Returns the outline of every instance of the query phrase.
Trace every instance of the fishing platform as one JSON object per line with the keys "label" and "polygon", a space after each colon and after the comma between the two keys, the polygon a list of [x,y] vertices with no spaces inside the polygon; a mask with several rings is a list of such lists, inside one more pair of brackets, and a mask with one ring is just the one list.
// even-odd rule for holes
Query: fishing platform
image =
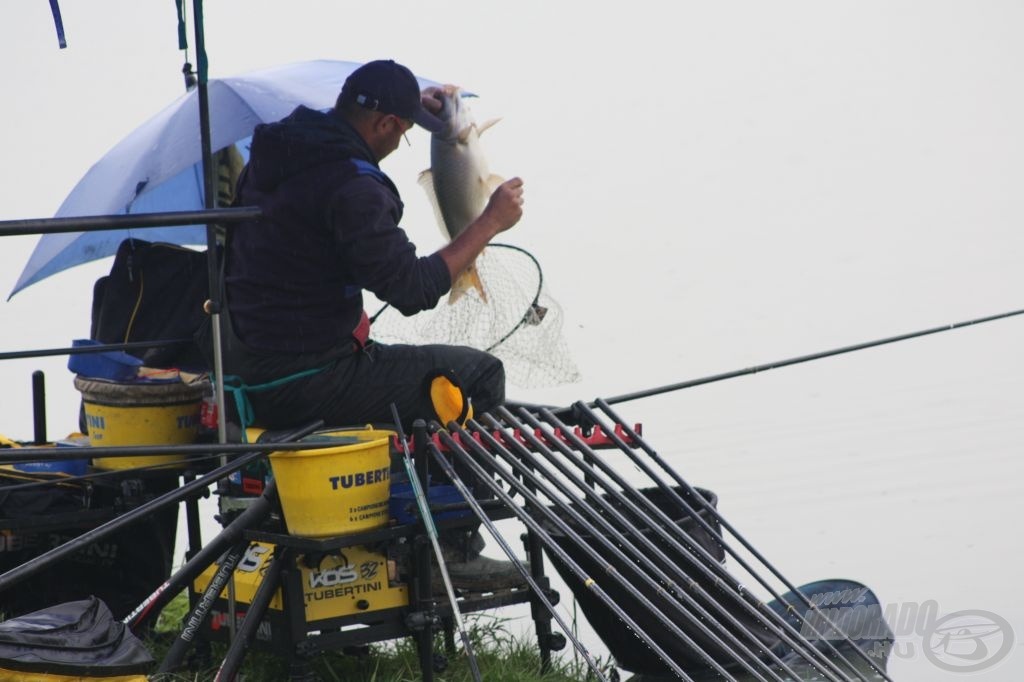
{"label": "fishing platform", "polygon": [[[233,680],[251,645],[288,657],[293,681],[314,679],[308,664],[322,651],[362,654],[370,644],[407,636],[416,640],[422,678],[430,681],[447,657],[464,656],[480,680],[461,615],[529,603],[543,670],[569,641],[595,680],[618,679],[617,669],[597,661],[564,618],[565,606],[544,569],[549,561],[619,667],[648,682],[671,679],[791,680],[811,675],[830,681],[889,679],[884,669],[892,638],[873,592],[853,581],[825,580],[796,587],[718,512],[715,493],[693,486],[604,399],[562,408],[511,403],[458,424],[416,421],[411,440],[403,437],[397,414],[393,431],[306,424],[285,432],[261,432],[227,442],[220,416],[217,436],[201,430],[209,386],[188,377],[147,377],[148,387],[134,386],[141,370],[134,366],[128,377],[92,376],[77,361],[70,364],[83,400],[83,433],[56,445],[46,438],[43,375],[33,375],[35,439],[0,448],[1,596],[11,613],[4,630],[24,651],[46,623],[121,621],[119,645],[132,647],[132,664],[117,673],[169,675],[204,641],[227,640],[217,679]],[[482,525],[522,576],[522,587],[485,593],[456,592],[447,581],[443,596],[432,579],[437,530]],[[104,669],[94,650],[66,640],[60,656],[81,658],[54,662],[39,644],[34,659],[8,654],[0,640],[0,669],[18,670],[24,676]],[[253,208],[77,219],[73,227],[99,230],[121,225],[184,225],[207,219],[227,224],[252,217]],[[182,590],[188,593],[190,611],[159,665],[137,638]],[[90,340],[67,348],[0,354],[0,359],[63,353],[72,358],[169,346],[164,339],[129,343]],[[198,500],[213,486],[219,494],[221,532],[203,543]],[[189,545],[184,566],[170,570],[179,506],[184,508]],[[0,235],[67,229],[67,219],[0,224]],[[524,545],[515,548],[493,524],[518,520]],[[859,600],[847,608],[820,608],[853,593]],[[755,581],[749,588],[729,570],[732,561]],[[405,461],[407,489],[395,489],[399,460]],[[434,648],[437,633],[443,633],[444,654]],[[624,479],[627,467],[645,482]]]}

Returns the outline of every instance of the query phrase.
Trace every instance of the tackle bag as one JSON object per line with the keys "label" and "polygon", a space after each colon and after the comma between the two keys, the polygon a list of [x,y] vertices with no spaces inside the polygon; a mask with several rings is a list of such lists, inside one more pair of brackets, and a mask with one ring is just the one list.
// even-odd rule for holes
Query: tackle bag
{"label": "tackle bag", "polygon": [[[179,513],[175,505],[154,512],[104,537],[84,545],[80,549],[58,561],[42,568],[0,592],[0,612],[9,617],[61,603],[84,599],[92,595],[102,599],[118,618],[128,614],[171,574]],[[0,471],[0,573],[31,563],[39,556],[122,514],[127,513],[178,486],[178,473],[117,481],[102,478],[91,483],[54,481],[42,474]],[[36,483],[33,487],[23,487],[27,483]]]}
{"label": "tackle bag", "polygon": [[94,596],[85,600],[69,602],[43,609],[0,623],[0,679],[21,682],[68,682],[82,680],[103,680],[109,682],[146,682],[146,672],[154,662],[152,656],[124,624],[114,619],[106,605]]}
{"label": "tackle bag", "polygon": [[[202,306],[209,292],[206,253],[166,243],[152,243],[131,237],[119,245],[110,273],[96,281],[93,293],[91,339],[105,343],[190,339],[207,318]],[[170,367],[198,370],[205,369],[206,363],[196,343],[190,342],[127,352],[142,359],[150,367]]]}

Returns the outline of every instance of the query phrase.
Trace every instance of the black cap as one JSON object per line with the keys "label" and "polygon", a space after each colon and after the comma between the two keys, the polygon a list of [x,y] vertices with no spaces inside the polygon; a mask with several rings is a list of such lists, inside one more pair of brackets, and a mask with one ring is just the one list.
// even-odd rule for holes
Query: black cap
{"label": "black cap", "polygon": [[346,80],[339,97],[339,101],[351,101],[365,108],[395,115],[412,121],[431,132],[440,132],[444,127],[444,122],[428,112],[422,105],[420,87],[413,73],[406,67],[391,60],[378,60],[364,64],[351,73]]}

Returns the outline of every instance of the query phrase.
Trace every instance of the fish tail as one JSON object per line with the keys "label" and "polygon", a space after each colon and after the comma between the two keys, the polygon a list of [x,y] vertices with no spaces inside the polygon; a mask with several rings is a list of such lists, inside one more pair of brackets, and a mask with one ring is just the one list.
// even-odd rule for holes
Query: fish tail
{"label": "fish tail", "polygon": [[471,289],[476,289],[481,299],[484,303],[488,303],[488,297],[478,271],[474,263],[457,277],[451,288],[451,292],[448,301],[449,305],[456,303],[461,297]]}

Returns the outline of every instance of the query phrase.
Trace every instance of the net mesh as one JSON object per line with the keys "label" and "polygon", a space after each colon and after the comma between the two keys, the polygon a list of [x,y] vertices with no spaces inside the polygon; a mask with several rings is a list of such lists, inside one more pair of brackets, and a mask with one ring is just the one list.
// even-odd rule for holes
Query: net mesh
{"label": "net mesh", "polygon": [[474,288],[453,303],[446,297],[433,309],[408,317],[387,306],[374,317],[372,335],[375,340],[386,343],[435,344],[464,345],[490,352],[504,362],[507,382],[522,388],[543,388],[577,382],[581,377],[562,334],[563,312],[544,286],[542,270],[537,260],[526,249],[506,244],[490,244],[477,259],[477,268],[487,295],[486,303]]}

